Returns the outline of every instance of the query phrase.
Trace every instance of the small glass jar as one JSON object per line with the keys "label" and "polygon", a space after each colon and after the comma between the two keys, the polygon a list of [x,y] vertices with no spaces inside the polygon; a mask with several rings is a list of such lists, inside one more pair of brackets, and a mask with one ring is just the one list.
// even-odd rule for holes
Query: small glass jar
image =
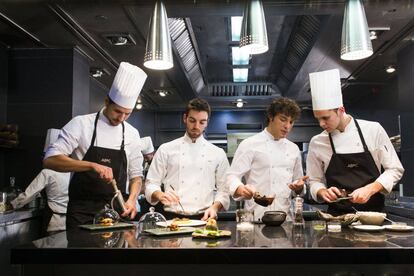
{"label": "small glass jar", "polygon": [[326,222],[322,220],[316,220],[312,221],[312,228],[316,231],[325,231],[326,229]]}
{"label": "small glass jar", "polygon": [[327,224],[328,233],[329,232],[341,232],[341,225],[340,221],[329,221]]}

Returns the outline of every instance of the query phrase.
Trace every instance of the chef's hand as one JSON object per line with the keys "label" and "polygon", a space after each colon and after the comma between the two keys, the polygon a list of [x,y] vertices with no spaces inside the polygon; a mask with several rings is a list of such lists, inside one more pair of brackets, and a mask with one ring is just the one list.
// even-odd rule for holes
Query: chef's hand
{"label": "chef's hand", "polygon": [[136,203],[135,205],[136,200],[130,198],[125,202],[125,206],[126,210],[120,215],[123,217],[129,217],[130,219],[134,219],[137,213]]}
{"label": "chef's hand", "polygon": [[319,190],[318,190],[317,194],[318,198],[323,200],[329,203],[329,202],[334,201],[339,197],[341,196],[341,191],[336,187],[332,187],[328,188],[323,188]]}
{"label": "chef's hand", "polygon": [[238,198],[241,197],[244,199],[251,199],[256,191],[254,187],[255,186],[249,185],[251,184],[248,184],[244,185],[239,185],[234,194],[234,197]]}
{"label": "chef's hand", "polygon": [[201,219],[201,220],[206,221],[210,218],[217,219],[217,211],[215,207],[213,206],[209,207],[204,213],[204,215]]}
{"label": "chef's hand", "polygon": [[302,192],[304,185],[305,181],[310,177],[308,176],[304,176],[295,182],[288,185],[289,188],[297,194],[300,194]]}
{"label": "chef's hand", "polygon": [[105,182],[109,182],[114,178],[113,175],[112,168],[92,162],[91,164],[94,171],[98,174],[99,178],[105,181]]}
{"label": "chef's hand", "polygon": [[357,189],[348,195],[353,197],[349,200],[354,203],[363,204],[367,202],[371,197],[372,196],[383,189],[383,186],[378,182],[374,182],[362,187]]}
{"label": "chef's hand", "polygon": [[166,192],[162,192],[162,193],[159,197],[159,201],[164,205],[173,205],[178,204],[180,199],[177,194],[173,191],[168,191]]}

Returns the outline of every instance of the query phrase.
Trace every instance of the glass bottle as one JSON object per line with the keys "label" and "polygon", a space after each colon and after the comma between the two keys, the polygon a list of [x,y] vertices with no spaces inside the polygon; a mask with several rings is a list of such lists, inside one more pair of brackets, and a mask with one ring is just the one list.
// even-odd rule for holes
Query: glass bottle
{"label": "glass bottle", "polygon": [[293,220],[293,224],[297,226],[304,226],[303,209],[303,204],[304,200],[298,194],[294,199],[294,205]]}

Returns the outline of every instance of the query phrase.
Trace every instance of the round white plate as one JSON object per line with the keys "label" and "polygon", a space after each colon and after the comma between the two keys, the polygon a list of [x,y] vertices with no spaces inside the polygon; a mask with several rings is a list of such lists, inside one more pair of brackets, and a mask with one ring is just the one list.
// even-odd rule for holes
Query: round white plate
{"label": "round white plate", "polygon": [[400,232],[406,232],[413,231],[414,227],[412,226],[404,225],[406,226],[399,226],[395,227],[394,225],[386,225],[384,226],[386,230]]}
{"label": "round white plate", "polygon": [[[182,227],[192,226],[191,227],[197,226],[201,226],[206,225],[207,222],[202,220],[189,220],[189,222],[185,223],[179,223],[178,225]],[[161,222],[157,222],[156,225],[163,227],[167,227],[171,224],[172,220],[167,220],[166,223]]]}
{"label": "round white plate", "polygon": [[362,225],[354,225],[353,228],[357,230],[364,231],[380,231],[385,229],[385,226],[373,225],[364,225],[360,224]]}

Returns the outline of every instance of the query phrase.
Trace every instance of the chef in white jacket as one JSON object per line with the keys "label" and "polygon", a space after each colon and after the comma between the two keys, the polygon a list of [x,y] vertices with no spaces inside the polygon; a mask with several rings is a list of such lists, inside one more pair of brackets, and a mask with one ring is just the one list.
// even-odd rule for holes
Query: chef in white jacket
{"label": "chef in white jacket", "polygon": [[[303,176],[303,172],[301,160],[301,154],[298,146],[286,138],[292,128],[295,121],[300,116],[300,109],[294,100],[286,98],[280,98],[273,101],[267,109],[266,116],[267,127],[261,132],[242,141],[236,151],[230,168],[227,173],[226,179],[231,194],[235,200],[240,200],[245,199],[245,209],[254,211],[254,216],[255,220],[260,220],[266,210],[281,210],[290,214],[290,199],[292,195],[292,191],[296,194],[301,194],[304,190],[304,181],[308,178]],[[255,203],[252,198],[255,192],[268,196],[275,196],[275,199],[271,205],[266,207],[261,206]],[[246,185],[243,184],[242,177],[245,178]]]}
{"label": "chef in white jacket", "polygon": [[[307,172],[310,178],[310,191],[313,198],[319,202],[325,202],[329,204],[328,212],[334,215],[353,212],[353,208],[364,211],[383,211],[384,205],[384,195],[390,192],[395,184],[401,179],[404,170],[386,132],[379,123],[370,121],[356,119],[346,113],[343,105],[340,81],[340,74],[338,69],[309,74],[310,80],[314,116],[319,122],[324,131],[311,139],[307,159]],[[342,190],[352,199],[333,203],[341,195]]]}
{"label": "chef in white jacket", "polygon": [[[229,197],[224,178],[225,173],[229,165],[226,154],[223,150],[207,141],[202,135],[207,126],[211,111],[209,104],[204,99],[196,98],[188,102],[183,118],[186,129],[184,136],[167,143],[161,145],[156,152],[147,175],[145,194],[148,202],[153,205],[159,202],[163,204],[166,217],[171,218],[179,216],[207,219],[211,217],[215,218],[220,209],[229,207]],[[161,184],[164,184],[164,191],[161,190]]]}
{"label": "chef in white jacket", "polygon": [[[134,108],[139,94],[147,77],[144,71],[137,67],[126,62],[121,62],[110,90],[105,100],[105,107],[96,113],[76,117],[64,126],[58,140],[48,148],[43,163],[44,167],[63,172],[73,172],[69,188],[69,199],[66,222],[67,230],[76,229],[79,224],[92,224],[94,216],[110,202],[114,194],[113,188],[108,182],[115,180],[119,189],[122,193],[125,201],[125,211],[119,206],[114,208],[124,217],[134,218],[137,212],[136,201],[141,187],[142,167],[143,158],[141,152],[139,131],[126,122]],[[126,187],[127,177],[129,181],[129,194],[127,194]]]}
{"label": "chef in white jacket", "polygon": [[[44,218],[47,225],[46,231],[50,233],[57,231],[62,231],[66,229],[65,225],[66,219],[66,211],[68,200],[68,189],[70,178],[70,173],[62,173],[47,169],[43,169],[32,181],[27,187],[24,192],[18,195],[11,203],[14,209],[18,209],[35,199],[42,190],[45,189],[47,200],[47,204]],[[45,151],[48,146],[56,141],[60,130],[58,129],[48,129],[45,145]]]}

